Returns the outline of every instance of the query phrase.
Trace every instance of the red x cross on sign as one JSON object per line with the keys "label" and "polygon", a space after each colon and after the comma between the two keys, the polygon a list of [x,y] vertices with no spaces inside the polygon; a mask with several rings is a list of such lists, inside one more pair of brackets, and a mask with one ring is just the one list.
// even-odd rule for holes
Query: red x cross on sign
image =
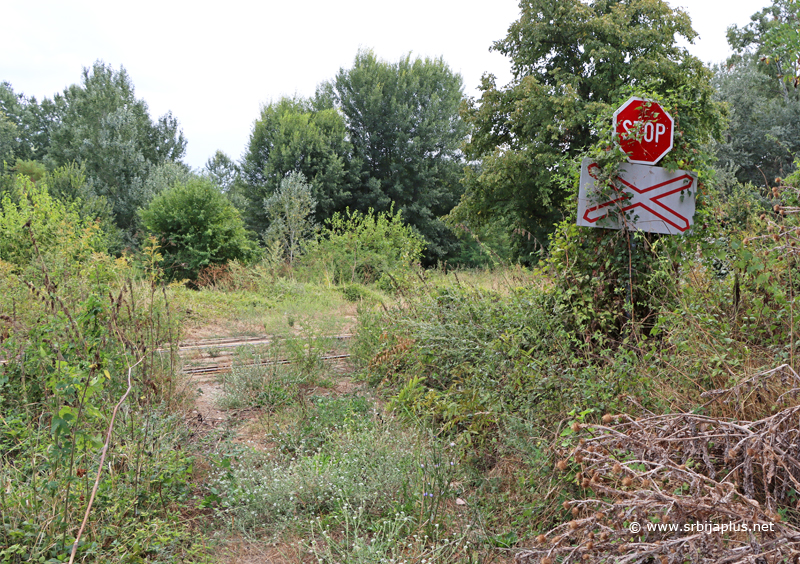
{"label": "red x cross on sign", "polygon": [[631,164],[625,165],[612,186],[617,196],[599,202],[596,183],[600,166],[588,159],[583,162],[579,195],[578,225],[619,229],[623,221],[631,228],[652,232],[678,234],[688,231],[691,227],[694,213],[694,197],[696,178],[693,174],[681,170],[670,172],[663,168]]}

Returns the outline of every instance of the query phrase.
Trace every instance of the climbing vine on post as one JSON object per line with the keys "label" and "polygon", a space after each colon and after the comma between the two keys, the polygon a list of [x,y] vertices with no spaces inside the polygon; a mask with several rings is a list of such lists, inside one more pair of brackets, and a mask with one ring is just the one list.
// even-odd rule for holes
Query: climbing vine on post
{"label": "climbing vine on post", "polygon": [[[708,97],[704,88],[683,88],[660,95],[657,82],[652,89],[631,88],[621,94],[616,105],[610,104],[597,114],[592,126],[599,140],[573,161],[559,180],[569,193],[568,216],[559,226],[552,240],[549,263],[554,273],[560,302],[573,328],[589,343],[604,345],[610,340],[615,341],[649,334],[656,322],[659,310],[670,298],[674,284],[680,274],[680,266],[687,254],[682,251],[703,241],[714,224],[706,188],[712,177],[711,156],[706,147],[711,138],[718,136],[724,119],[723,110]],[[622,229],[587,228],[575,225],[580,161],[589,157],[598,165],[594,170],[601,199],[612,200],[620,196],[613,185],[626,158],[616,141],[612,126],[612,111],[632,96],[656,101],[675,118],[674,148],[658,164],[671,172],[680,169],[696,172],[698,183],[694,228],[680,236],[663,235],[630,229],[630,222],[622,222]]]}

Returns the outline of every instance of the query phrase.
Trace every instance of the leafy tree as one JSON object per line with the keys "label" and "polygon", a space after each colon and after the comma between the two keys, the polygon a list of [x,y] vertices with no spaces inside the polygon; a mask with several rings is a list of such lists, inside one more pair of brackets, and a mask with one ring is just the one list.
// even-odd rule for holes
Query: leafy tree
{"label": "leafy tree", "polygon": [[0,162],[9,161],[13,158],[15,150],[17,146],[17,132],[18,130],[16,124],[12,121],[0,110]]}
{"label": "leafy tree", "polygon": [[800,91],[784,91],[785,86],[768,73],[754,55],[746,55],[733,61],[728,66],[715,68],[714,84],[718,91],[718,99],[729,104],[730,112],[729,127],[722,140],[715,148],[721,166],[734,170],[739,182],[768,187],[778,184],[777,178],[786,177],[794,168],[794,155],[800,151]]}
{"label": "leafy tree", "polygon": [[537,245],[545,243],[556,222],[563,217],[567,194],[572,188],[571,180],[564,178],[574,159],[599,139],[595,118],[619,102],[632,86],[659,94],[676,93],[694,108],[690,120],[683,120],[677,127],[701,127],[712,134],[720,128],[720,110],[712,102],[711,74],[700,61],[677,44],[679,36],[691,41],[696,35],[685,12],[671,9],[663,0],[523,0],[521,18],[510,26],[507,37],[495,43],[493,49],[511,58],[513,79],[507,87],[498,87],[492,74],[483,77],[480,100],[470,100],[464,115],[474,130],[465,152],[469,160],[482,161],[479,167],[467,170],[465,177],[466,192],[452,217],[479,224],[505,217],[514,229],[526,235],[515,239],[517,254],[527,258]]}
{"label": "leafy tree", "polygon": [[387,211],[394,204],[408,222],[421,232],[428,242],[428,259],[442,258],[454,248],[454,237],[439,217],[449,212],[461,194],[459,179],[463,161],[460,146],[467,136],[467,129],[458,112],[463,96],[461,76],[452,72],[442,59],[412,59],[410,55],[395,63],[379,60],[372,51],[359,51],[351,69],[340,69],[334,81],[322,85],[318,98],[334,101],[345,117],[350,140],[353,146],[352,168],[358,177],[352,188],[351,206],[362,211],[372,208],[377,211]]}
{"label": "leafy tree", "polygon": [[252,206],[256,206],[256,202],[250,202],[245,195],[246,189],[242,175],[241,167],[226,154],[222,151],[218,150],[205,164],[202,174],[213,182],[244,217],[248,214]]}
{"label": "leafy tree", "polygon": [[157,237],[161,243],[166,267],[170,270],[173,277],[179,279],[186,278],[195,279],[200,269],[211,264],[218,264],[235,259],[242,260],[250,258],[253,252],[253,244],[249,240],[242,220],[237,210],[208,179],[196,177],[177,184],[153,198],[149,205],[139,213],[146,229]]}
{"label": "leafy tree", "polygon": [[227,154],[219,150],[206,161],[203,172],[221,191],[226,193],[230,191],[234,185],[239,180],[240,170],[238,166]]}
{"label": "leafy tree", "polygon": [[347,165],[351,149],[346,137],[345,124],[340,114],[331,107],[316,107],[309,101],[297,98],[284,98],[263,108],[251,134],[248,149],[242,164],[242,173],[245,184],[244,195],[249,203],[247,218],[249,226],[257,232],[262,232],[270,225],[263,206],[263,201],[277,191],[286,175],[291,172],[301,172],[312,187],[313,197],[316,202],[315,218],[318,222],[329,218],[334,212],[345,208],[351,197]]}
{"label": "leafy tree", "polygon": [[106,198],[112,207],[116,224],[131,238],[136,230],[137,209],[147,204],[156,185],[147,179],[162,164],[179,162],[185,151],[186,142],[175,118],[169,113],[155,121],[150,118],[147,105],[143,100],[136,99],[133,84],[123,67],[118,72],[98,61],[91,69],[84,69],[82,83],[68,87],[53,99],[57,118],[51,126],[49,146],[44,161],[50,169],[75,162],[83,166],[96,194]]}
{"label": "leafy tree", "polygon": [[282,181],[279,189],[271,197],[264,199],[264,209],[270,225],[263,235],[265,242],[269,248],[275,241],[279,241],[284,248],[289,264],[293,264],[295,258],[300,252],[302,243],[313,234],[315,226],[312,217],[317,204],[312,195],[313,189],[306,181],[302,173],[292,172]]}
{"label": "leafy tree", "polygon": [[46,154],[49,147],[51,130],[58,124],[58,117],[61,106],[55,102],[47,99],[43,100],[41,104],[36,101],[35,97],[28,98],[22,94],[15,93],[10,83],[3,81],[0,85],[0,110],[14,126],[14,132],[12,154],[7,160],[12,164],[16,159],[31,160],[42,160]]}
{"label": "leafy tree", "polygon": [[797,88],[800,83],[800,25],[800,2],[796,0],[773,0],[773,4],[754,14],[750,23],[743,27],[731,26],[728,30],[728,41],[739,57],[748,52],[755,54],[768,70],[769,73],[780,81],[784,96],[788,99],[787,82]]}
{"label": "leafy tree", "polygon": [[189,172],[187,167],[177,170],[186,143],[175,119],[169,113],[155,121],[151,120],[146,103],[136,98],[132,82],[122,67],[118,72],[98,61],[91,69],[84,69],[81,85],[71,85],[51,100],[45,98],[41,103],[14,92],[10,84],[0,83],[0,110],[13,127],[14,135],[10,142],[12,171],[31,174],[41,169],[41,173],[75,165],[80,168],[86,189],[81,196],[86,204],[88,197],[101,198],[94,208],[110,207],[115,225],[129,243],[134,241],[138,218],[136,210],[148,203],[153,196]]}

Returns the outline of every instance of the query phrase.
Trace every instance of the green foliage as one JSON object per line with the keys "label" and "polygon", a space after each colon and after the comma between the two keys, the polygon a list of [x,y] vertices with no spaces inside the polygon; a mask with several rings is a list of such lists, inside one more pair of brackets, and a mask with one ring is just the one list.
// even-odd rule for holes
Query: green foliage
{"label": "green foliage", "polygon": [[380,302],[381,298],[380,294],[361,284],[357,283],[351,283],[341,286],[339,289],[342,294],[348,302],[360,303],[363,302],[371,303]]}
{"label": "green foliage", "polygon": [[11,172],[25,176],[35,183],[40,181],[47,173],[47,168],[41,163],[34,160],[26,161],[18,158],[15,165],[9,169]]}
{"label": "green foliage", "polygon": [[150,178],[166,163],[177,163],[184,154],[186,142],[175,118],[169,113],[154,121],[149,116],[147,104],[135,96],[132,82],[124,69],[117,71],[98,61],[90,68],[84,68],[81,84],[70,86],[51,100],[46,99],[40,104],[15,93],[6,82],[0,89],[0,107],[21,132],[14,154],[22,160],[35,159],[45,164],[49,170],[75,163],[82,168],[94,193],[107,201],[113,213],[114,222],[127,238],[128,243],[132,242],[137,226],[137,209],[147,204],[153,195],[166,186]]}
{"label": "green foliage", "polygon": [[[679,267],[687,255],[686,248],[709,247],[716,223],[714,193],[707,187],[713,180],[712,156],[709,147],[714,135],[719,135],[722,118],[719,107],[708,99],[708,84],[692,87],[687,86],[660,96],[655,91],[636,88],[622,90],[620,99],[600,111],[592,125],[598,140],[585,151],[602,169],[600,186],[611,192],[614,179],[626,158],[615,142],[612,130],[612,112],[632,95],[648,100],[658,101],[676,121],[673,149],[658,165],[670,169],[689,169],[698,175],[694,228],[683,236],[664,236],[633,231],[579,227],[569,218],[560,224],[551,241],[549,263],[551,267],[559,301],[564,308],[566,324],[586,342],[600,343],[604,346],[625,336],[633,338],[639,330],[649,333],[661,308],[666,307],[674,296],[674,280],[680,275]],[[564,206],[570,217],[575,218],[579,175],[577,160],[571,166],[566,162],[560,181],[570,194]],[[694,103],[703,98],[704,104]]]}
{"label": "green foliage", "polygon": [[537,290],[517,289],[507,296],[485,291],[473,291],[453,286],[440,289],[387,312],[363,313],[353,350],[361,362],[368,365],[368,377],[375,384],[381,382],[394,392],[389,405],[397,412],[413,418],[422,417],[432,421],[438,429],[458,437],[467,444],[484,449],[497,434],[504,413],[520,411],[539,420],[546,419],[552,408],[556,413],[564,403],[585,401],[595,386],[587,387],[587,382],[565,384],[568,379],[580,380],[587,376],[571,373],[571,340],[558,317],[553,315],[553,299]]}
{"label": "green foliage", "polygon": [[317,107],[309,101],[296,98],[283,98],[277,102],[265,106],[254,126],[242,165],[242,172],[245,183],[242,194],[249,203],[247,219],[249,227],[260,234],[269,226],[269,219],[263,207],[263,201],[278,191],[285,177],[292,172],[302,173],[312,188],[312,196],[315,201],[314,218],[320,223],[331,217],[334,212],[344,210],[351,200],[348,166],[352,148],[347,140],[344,120],[336,110],[330,107]]}
{"label": "green foliage", "polygon": [[208,176],[212,183],[216,185],[223,193],[228,193],[239,180],[240,172],[238,165],[226,154],[218,149],[215,154],[206,161],[203,172]]}
{"label": "green foliage", "polygon": [[315,221],[322,223],[348,208],[362,212],[372,209],[382,213],[395,206],[426,239],[428,261],[444,257],[456,247],[450,230],[438,218],[452,208],[461,192],[458,180],[462,161],[459,144],[466,138],[466,127],[457,115],[462,96],[462,80],[440,59],[412,59],[408,56],[394,64],[379,60],[372,52],[361,51],[356,58],[352,69],[340,69],[335,79],[322,84],[313,100],[285,98],[264,107],[254,127],[242,166],[244,196],[250,202],[246,221],[252,229],[262,233],[269,223],[260,203],[278,190],[281,181],[290,172],[301,172],[312,187],[312,195],[316,202]]}
{"label": "green foliage", "polygon": [[[0,525],[0,562],[67,562],[99,470],[100,476],[89,524],[77,545],[77,562],[156,561],[185,553],[192,544],[186,526],[174,517],[169,504],[186,501],[193,461],[180,449],[186,438],[182,418],[166,414],[172,391],[170,367],[176,359],[154,352],[178,328],[166,302],[152,287],[145,297],[131,285],[119,288],[104,255],[68,256],[91,239],[91,229],[82,227],[76,212],[63,203],[50,199],[45,187],[29,185],[20,204],[3,203],[3,228],[22,225],[17,214],[27,210],[31,225],[18,232],[6,230],[0,241],[16,243],[27,234],[29,248],[37,241],[32,257],[14,247],[10,257],[25,270],[0,259],[0,359],[15,359],[0,366],[0,479],[2,483]],[[112,410],[128,387],[127,369],[138,358],[129,399],[119,410],[102,469],[98,465]],[[113,266],[129,275],[130,270],[121,259]]]}
{"label": "green foliage", "polygon": [[9,163],[14,163],[17,159],[28,160],[42,160],[46,154],[50,143],[50,132],[55,125],[57,109],[55,102],[45,99],[40,105],[34,97],[29,98],[20,93],[15,93],[10,83],[3,81],[0,85],[0,112],[4,113],[5,119],[13,126],[10,132],[6,124],[7,135],[11,134],[10,138],[6,136],[6,142],[10,142],[11,155],[6,158]]}
{"label": "green foliage", "polygon": [[5,169],[7,173],[0,182],[0,192],[8,193],[16,202],[25,190],[26,180],[45,188],[51,197],[65,204],[77,206],[80,216],[88,222],[98,221],[109,239],[110,248],[116,250],[119,245],[119,233],[113,222],[111,210],[104,197],[97,196],[86,176],[84,167],[71,163],[50,171],[40,162],[17,159],[16,164]]}
{"label": "green foliage", "polygon": [[790,361],[794,354],[793,306],[798,282],[794,267],[796,259],[794,235],[797,229],[796,216],[782,211],[795,209],[800,203],[800,175],[796,172],[784,179],[780,187],[773,188],[768,210],[758,206],[761,202],[755,198],[752,192],[747,192],[742,196],[754,211],[744,216],[746,221],[734,223],[728,227],[725,240],[724,273],[732,284],[733,310],[728,324],[717,329],[733,336],[750,346],[767,348],[778,358]]}
{"label": "green foliage", "polygon": [[668,284],[660,286],[649,284],[654,268],[647,268],[648,263],[659,259],[652,251],[653,237],[646,237],[621,231],[587,230],[565,222],[554,240],[551,262],[558,277],[559,298],[565,309],[564,319],[576,333],[599,341],[604,345],[608,344],[607,339],[618,339],[636,322],[651,326],[655,321],[653,304],[667,296],[670,288],[668,271],[661,279]]}
{"label": "green foliage", "polygon": [[303,268],[325,272],[325,277],[337,284],[348,282],[372,283],[379,282],[387,289],[407,285],[411,278],[414,267],[421,258],[425,243],[422,237],[403,221],[401,212],[373,213],[371,209],[367,214],[348,210],[346,215],[336,213],[318,238],[309,244],[302,261]]}
{"label": "green foliage", "polygon": [[766,187],[775,186],[794,169],[793,161],[800,148],[800,129],[800,94],[797,90],[785,91],[785,86],[763,71],[763,64],[758,62],[754,56],[744,55],[733,64],[715,68],[714,84],[718,91],[718,99],[728,104],[730,109],[730,123],[722,141],[716,147],[716,153],[722,167],[732,168],[740,182]]}
{"label": "green foliage", "polygon": [[4,162],[12,158],[17,144],[17,127],[0,109],[0,162]]}
{"label": "green foliage", "polygon": [[772,5],[766,7],[751,16],[751,23],[741,28],[735,25],[728,28],[728,42],[738,55],[748,51],[754,53],[769,71],[767,72],[780,81],[785,95],[788,94],[785,84],[792,84],[796,89],[800,82],[800,35],[797,30],[800,22],[800,4],[795,0],[774,0]]}
{"label": "green foliage", "polygon": [[477,225],[472,228],[463,223],[458,223],[452,226],[453,230],[460,242],[460,248],[447,260],[446,264],[462,268],[471,268],[492,267],[500,265],[507,265],[511,263],[511,236],[506,225],[501,220],[490,224]]}
{"label": "green foliage", "polygon": [[359,51],[351,69],[340,69],[334,81],[322,85],[322,92],[327,92],[344,115],[353,151],[351,166],[358,179],[351,188],[350,208],[364,212],[370,208],[383,213],[393,206],[426,238],[426,260],[431,261],[446,257],[454,248],[453,236],[439,218],[453,207],[462,191],[459,180],[463,159],[459,148],[467,134],[467,127],[457,114],[462,98],[462,79],[447,66],[442,59],[412,59],[410,55],[393,64],[380,60],[371,51]]}
{"label": "green foliage", "polygon": [[17,176],[13,191],[3,194],[0,203],[0,259],[14,265],[19,273],[31,265],[37,270],[41,267],[39,254],[53,268],[66,267],[72,269],[74,265],[87,263],[94,253],[103,253],[106,249],[106,238],[98,224],[80,213],[80,200],[70,204],[53,198],[48,191],[48,185],[43,182],[37,185],[24,176]]}
{"label": "green foliage", "polygon": [[274,364],[265,366],[257,365],[252,366],[242,365],[237,365],[233,367],[230,374],[223,377],[223,393],[218,405],[223,409],[234,409],[246,407],[263,407],[270,411],[280,409],[293,402],[295,393],[305,380],[283,366],[278,362],[282,359],[257,354],[256,359],[261,362],[273,362]]}
{"label": "green foliage", "polygon": [[[305,387],[322,384],[324,374],[322,356],[332,348],[332,340],[322,335],[314,320],[298,316],[301,327],[297,327],[299,335],[289,335],[263,347],[242,347],[237,350],[230,374],[222,377],[223,395],[219,403],[223,409],[246,407],[263,407],[270,411],[277,411],[303,401],[302,394]],[[289,324],[295,325],[293,316]]]}
{"label": "green foliage", "polygon": [[465,171],[466,192],[452,217],[480,224],[503,218],[526,236],[514,239],[518,256],[531,261],[534,249],[547,243],[547,236],[562,217],[570,188],[561,181],[572,160],[603,137],[597,128],[597,115],[610,115],[632,85],[682,102],[682,108],[692,108],[691,119],[679,117],[679,127],[703,128],[717,134],[720,127],[720,109],[711,100],[710,72],[677,43],[679,36],[690,40],[695,37],[687,15],[659,0],[596,0],[588,3],[577,0],[554,2],[547,0],[527,0],[521,3],[522,15],[510,28],[506,38],[494,44],[494,49],[511,58],[514,80],[505,89],[497,86],[492,76],[484,76],[480,101],[469,101],[464,117],[475,129],[465,151],[468,159],[483,161],[480,167]]}
{"label": "green foliage", "polygon": [[263,236],[264,241],[269,249],[277,240],[282,246],[286,257],[290,266],[294,263],[306,241],[313,235],[315,228],[312,217],[316,204],[312,194],[312,186],[306,183],[305,178],[302,173],[292,172],[282,180],[280,187],[273,195],[265,199],[263,205],[269,225]]}
{"label": "green foliage", "polygon": [[165,260],[165,266],[173,278],[196,278],[197,274],[203,267],[236,259],[241,260],[251,258],[254,247],[249,240],[238,212],[228,200],[207,180],[196,178],[177,185],[156,197],[140,213],[143,224],[160,242]]}
{"label": "green foliage", "polygon": [[[368,398],[356,396],[328,397],[312,396],[285,414],[290,420],[272,417],[265,421],[270,440],[278,445],[279,451],[270,456],[247,454],[235,460],[222,459],[211,481],[208,503],[234,516],[236,523],[247,530],[259,530],[266,525],[277,527],[291,526],[306,536],[319,537],[311,546],[320,553],[339,553],[349,562],[368,554],[378,557],[393,549],[387,545],[387,534],[410,549],[417,533],[428,535],[420,548],[429,549],[446,539],[446,508],[458,494],[462,469],[455,459],[454,449],[404,429],[394,419],[379,415]],[[332,538],[331,532],[344,527],[347,541],[340,543]],[[371,552],[363,551],[366,538],[375,538]]]}

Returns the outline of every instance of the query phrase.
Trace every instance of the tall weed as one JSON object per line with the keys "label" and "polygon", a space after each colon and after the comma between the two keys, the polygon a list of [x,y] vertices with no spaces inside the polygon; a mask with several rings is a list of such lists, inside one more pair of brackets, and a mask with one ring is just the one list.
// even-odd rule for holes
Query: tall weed
{"label": "tall weed", "polygon": [[[185,441],[183,421],[166,412],[178,400],[173,380],[175,353],[168,344],[177,340],[180,331],[166,296],[153,279],[143,284],[107,276],[108,262],[88,255],[61,262],[63,270],[50,271],[54,255],[47,255],[49,243],[39,242],[32,228],[27,232],[34,253],[28,263],[20,262],[11,276],[2,280],[3,292],[0,296],[0,360],[0,406],[2,410],[0,470],[3,496],[0,536],[6,547],[0,553],[0,561],[11,563],[37,561],[66,561],[74,547],[78,561],[128,561],[132,558],[157,560],[186,552],[186,527],[176,520],[174,503],[186,498],[193,462],[180,445]],[[127,388],[127,369],[137,363],[130,402],[123,404],[110,435],[110,446],[101,469],[100,456],[113,408]],[[78,532],[99,474],[88,526],[78,541]],[[156,536],[144,524],[151,518],[165,523]],[[115,265],[117,275],[131,272],[123,261]]]}

